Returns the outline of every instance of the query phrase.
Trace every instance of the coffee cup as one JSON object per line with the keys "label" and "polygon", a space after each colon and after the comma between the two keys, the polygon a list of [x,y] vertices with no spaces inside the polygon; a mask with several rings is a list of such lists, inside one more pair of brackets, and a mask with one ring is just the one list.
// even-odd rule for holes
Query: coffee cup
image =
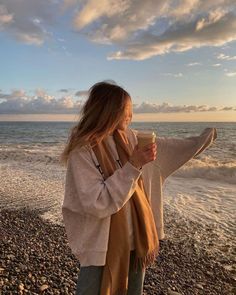
{"label": "coffee cup", "polygon": [[137,136],[138,143],[138,147],[141,148],[151,143],[155,143],[156,139],[156,135],[155,132],[151,131],[138,131]]}

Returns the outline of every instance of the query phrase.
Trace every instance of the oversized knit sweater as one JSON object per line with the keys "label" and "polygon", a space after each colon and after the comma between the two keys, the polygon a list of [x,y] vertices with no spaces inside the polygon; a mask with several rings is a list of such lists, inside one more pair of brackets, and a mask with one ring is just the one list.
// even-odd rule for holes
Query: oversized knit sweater
{"label": "oversized knit sweater", "polygon": [[[134,249],[132,223],[129,201],[135,189],[138,179],[142,173],[146,193],[152,209],[159,239],[164,239],[163,202],[162,188],[166,178],[188,161],[200,153],[205,149],[215,140],[217,136],[215,128],[207,128],[198,136],[183,138],[157,137],[157,159],[148,163],[143,166],[142,170],[137,169],[130,162],[126,162],[122,167],[117,166],[117,170],[105,180],[99,171],[96,166],[98,162],[94,153],[89,145],[74,149],[69,156],[66,174],[66,178],[64,198],[62,206],[62,214],[70,248],[79,261],[81,266],[98,265],[105,265],[109,234],[111,215],[117,212],[127,203],[127,211],[129,234],[131,249]],[[136,130],[128,128],[127,135],[133,147],[137,144]],[[108,136],[107,141],[116,161],[118,157],[112,136]]]}

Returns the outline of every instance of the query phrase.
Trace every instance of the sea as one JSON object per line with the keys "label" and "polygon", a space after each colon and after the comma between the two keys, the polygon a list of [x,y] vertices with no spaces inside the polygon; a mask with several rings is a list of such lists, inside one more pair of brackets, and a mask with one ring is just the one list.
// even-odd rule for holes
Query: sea
{"label": "sea", "polygon": [[[236,273],[235,265],[236,249],[235,251],[236,216],[236,123],[206,122],[188,123],[174,122],[133,122],[129,127],[138,130],[152,130],[159,136],[183,138],[191,136],[198,136],[206,127],[213,127],[217,129],[218,136],[215,142],[201,154],[188,162],[167,179],[164,188],[164,217],[167,209],[186,220],[186,225],[190,221],[197,222],[202,229],[202,234],[194,237],[205,242],[208,249],[207,242],[209,233],[203,229],[211,228],[210,242],[214,244],[210,249],[223,259],[231,259],[232,265],[228,263],[224,266]],[[63,200],[66,168],[59,163],[59,156],[67,141],[69,133],[75,122],[17,122],[0,122],[0,209],[8,208],[13,209],[25,207],[43,209],[43,218],[55,223],[62,224],[61,205]]]}

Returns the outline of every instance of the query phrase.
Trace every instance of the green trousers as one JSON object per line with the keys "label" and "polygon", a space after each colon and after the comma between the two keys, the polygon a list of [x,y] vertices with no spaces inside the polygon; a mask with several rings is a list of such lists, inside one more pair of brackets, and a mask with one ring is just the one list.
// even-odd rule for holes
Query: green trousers
{"label": "green trousers", "polygon": [[[100,289],[102,276],[103,266],[86,266],[80,268],[80,271],[77,283],[76,294],[77,295],[103,295],[101,294],[100,293]],[[143,287],[145,274],[145,270],[141,270],[141,267],[136,273],[133,267],[135,251],[134,250],[130,252],[130,259],[129,278],[129,282],[127,295],[142,295],[143,293]]]}

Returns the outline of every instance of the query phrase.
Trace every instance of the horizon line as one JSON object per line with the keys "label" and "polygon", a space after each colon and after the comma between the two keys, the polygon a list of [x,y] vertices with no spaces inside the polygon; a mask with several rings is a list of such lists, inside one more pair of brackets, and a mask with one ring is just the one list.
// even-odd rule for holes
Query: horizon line
{"label": "horizon line", "polygon": [[[236,119],[235,121],[189,121],[185,120],[187,121],[135,121],[130,123],[130,124],[135,123],[236,123]],[[58,122],[77,123],[77,121],[61,120],[52,120],[48,121],[44,120],[30,120],[26,121],[22,120],[19,121],[15,120],[0,120],[0,124],[2,122],[18,122],[16,123],[23,122],[25,123],[30,122],[39,122],[37,123],[45,122],[49,123]]]}

